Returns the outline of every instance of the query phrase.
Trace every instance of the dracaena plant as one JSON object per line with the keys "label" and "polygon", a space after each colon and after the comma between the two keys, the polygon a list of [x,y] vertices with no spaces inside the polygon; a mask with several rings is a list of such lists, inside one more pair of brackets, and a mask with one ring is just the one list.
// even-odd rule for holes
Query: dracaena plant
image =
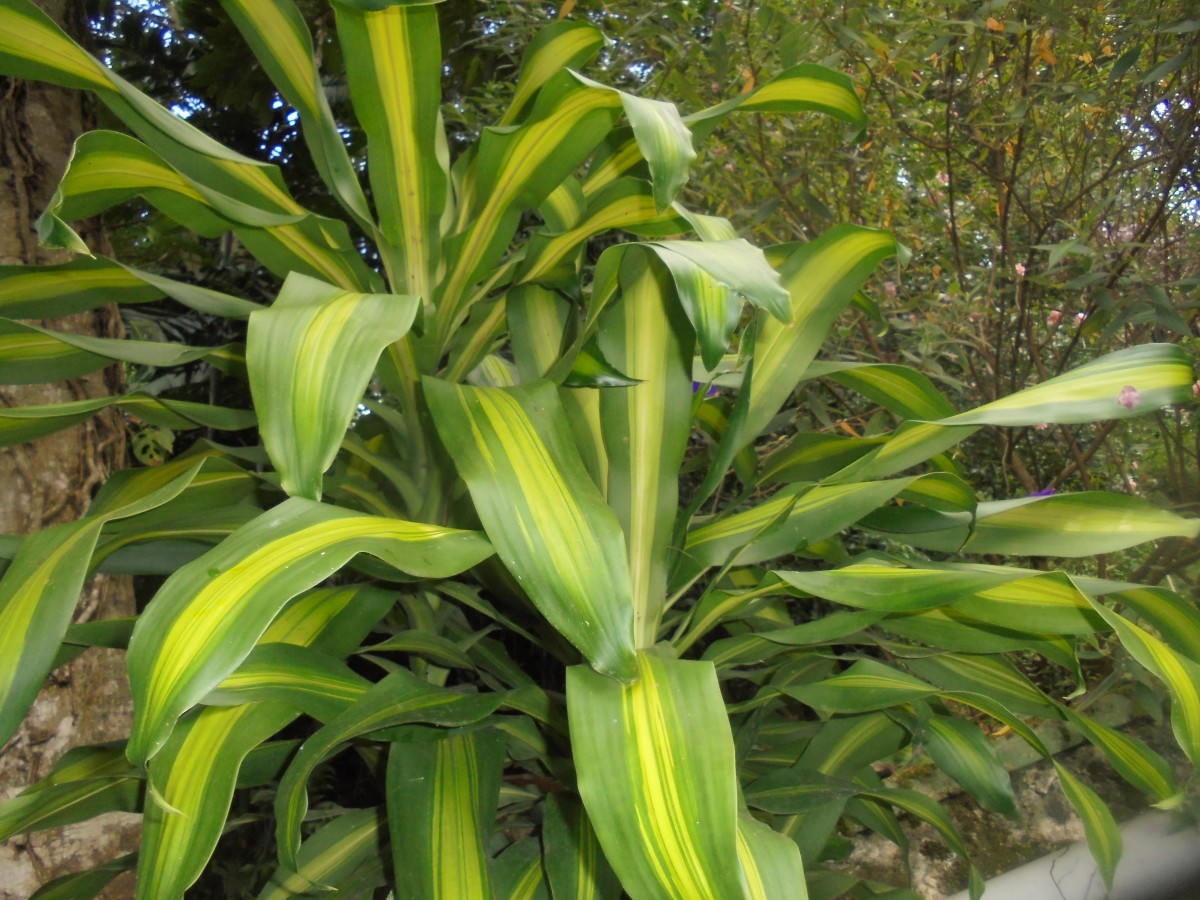
{"label": "dracaena plant", "polygon": [[[616,92],[580,74],[603,41],[591,25],[558,21],[533,39],[503,118],[451,160],[439,113],[441,64],[435,6],[379,0],[333,3],[355,115],[366,136],[369,198],[324,96],[308,31],[292,0],[221,0],[299,121],[318,170],[346,217],[322,218],[295,202],[276,167],[235,154],[169,113],[78,48],[26,0],[0,0],[0,71],[92,91],[131,131],[84,134],[40,227],[43,241],[81,254],[65,265],[0,269],[0,366],[8,379],[57,380],[120,361],[165,368],[201,359],[249,382],[253,411],[141,395],[0,412],[0,437],[25,443],[116,404],[143,422],[172,429],[259,429],[261,452],[201,441],[175,460],[114,475],[83,519],[20,540],[0,584],[0,730],[15,731],[48,671],[89,645],[126,646],[135,720],[125,745],[73,749],[47,778],[0,807],[2,836],[123,809],[144,813],[140,853],[55,886],[75,897],[134,864],[141,898],[180,897],[209,863],[238,788],[274,785],[278,870],[260,896],[284,897],[326,886],[360,897],[387,886],[399,897],[784,897],[826,896],[847,886],[819,879],[821,857],[842,815],[903,841],[895,809],[931,822],[959,853],[967,849],[936,802],[881,781],[871,764],[919,745],[988,810],[1016,814],[1008,776],[968,711],[998,720],[1049,758],[1029,718],[1066,721],[1107,754],[1122,775],[1161,805],[1177,802],[1183,790],[1159,755],[1029,682],[1008,657],[1033,652],[1081,679],[1076,648],[1108,634],[1169,689],[1178,743],[1193,761],[1200,749],[1200,616],[1168,590],[977,561],[980,555],[1081,557],[1197,530],[1197,524],[1132,497],[1092,493],[979,503],[951,449],[982,427],[1115,419],[1190,399],[1191,363],[1176,347],[1152,345],[1119,352],[975,410],[957,413],[923,374],[899,366],[817,361],[823,337],[896,243],[882,231],[842,224],[812,241],[760,250],[737,238],[728,221],[692,212],[676,200],[697,148],[727,116],[748,113],[825,113],[861,130],[864,112],[847,78],[810,65],[787,70],[727,103],[682,117],[672,104]],[[92,255],[68,223],[136,197],[206,237],[231,232],[281,283],[269,308]],[[27,323],[106,303],[162,300],[247,322],[245,346],[206,347],[82,337]],[[828,378],[895,415],[894,431],[856,438],[794,427],[796,386]],[[69,624],[83,579],[100,570],[171,573],[137,620]],[[309,775],[333,754],[354,752],[375,776],[373,803],[307,822]],[[1090,789],[1060,766],[1060,781],[1108,878],[1120,852],[1110,813]],[[891,553],[849,554],[840,535],[851,526]],[[617,232],[627,239],[589,256],[592,239]],[[808,608],[826,600],[840,610],[818,618]]]}

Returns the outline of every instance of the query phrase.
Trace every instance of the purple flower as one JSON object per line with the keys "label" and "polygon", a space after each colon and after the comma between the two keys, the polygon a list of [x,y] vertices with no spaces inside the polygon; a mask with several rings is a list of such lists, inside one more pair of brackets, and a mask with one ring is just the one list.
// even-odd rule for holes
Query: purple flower
{"label": "purple flower", "polygon": [[1141,403],[1143,398],[1139,391],[1133,385],[1125,385],[1121,390],[1116,401],[1126,408],[1131,410]]}
{"label": "purple flower", "polygon": [[1056,489],[1052,488],[1046,488],[1029,494],[1030,497],[1045,497],[1054,495],[1056,493]]}
{"label": "purple flower", "polygon": [[[716,397],[720,392],[716,386],[710,386],[705,392],[704,396],[707,398]],[[703,386],[702,382],[692,381],[692,390],[694,394],[700,390]]]}

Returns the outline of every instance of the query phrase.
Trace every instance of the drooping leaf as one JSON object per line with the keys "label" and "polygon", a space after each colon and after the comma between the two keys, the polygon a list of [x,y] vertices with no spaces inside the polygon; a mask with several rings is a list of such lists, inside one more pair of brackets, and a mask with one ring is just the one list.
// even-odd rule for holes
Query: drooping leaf
{"label": "drooping leaf", "polygon": [[246,525],[208,553],[174,573],[150,603],[136,627],[129,648],[129,671],[135,706],[135,718],[129,746],[130,759],[142,762],[154,755],[170,733],[175,718],[198,701],[238,666],[287,600],[319,582],[359,553],[367,553],[402,571],[421,577],[445,577],[466,569],[492,553],[479,534],[354,513],[294,497]]}
{"label": "drooping leaf", "polygon": [[323,473],[333,461],[383,348],[406,334],[418,309],[418,297],[349,292],[296,273],[288,278],[271,308],[251,314],[247,338],[247,364],[263,442],[281,476],[282,486],[289,494],[316,500],[321,498]]}

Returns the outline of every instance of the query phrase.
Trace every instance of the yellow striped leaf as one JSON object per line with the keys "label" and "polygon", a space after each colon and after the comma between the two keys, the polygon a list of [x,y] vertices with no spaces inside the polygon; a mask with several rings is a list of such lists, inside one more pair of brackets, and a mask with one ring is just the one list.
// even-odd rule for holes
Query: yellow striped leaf
{"label": "yellow striped leaf", "polygon": [[296,869],[301,823],[307,810],[306,783],[314,768],[327,756],[337,751],[348,741],[363,734],[374,733],[376,740],[397,740],[402,747],[411,746],[412,734],[401,726],[422,723],[451,728],[473,724],[482,720],[496,710],[504,699],[504,694],[469,694],[434,686],[403,669],[397,669],[304,743],[279,782],[275,805],[277,846],[281,865],[292,870]]}
{"label": "yellow striped leaf", "polygon": [[620,524],[590,480],[575,449],[553,385],[545,381],[510,389],[478,388],[425,379],[425,395],[442,441],[468,486],[478,514],[501,559],[551,625],[575,645],[596,668],[628,679],[633,677],[633,607],[626,549]]}
{"label": "yellow striped leaf", "polygon": [[377,887],[385,886],[387,882],[383,861],[386,850],[381,848],[386,830],[385,816],[383,807],[347,811],[323,826],[302,844],[297,854],[295,871],[278,872],[258,895],[258,900],[289,900],[310,893],[316,884],[351,897],[369,897]]}
{"label": "yellow striped leaf", "polygon": [[634,898],[726,898],[743,896],[737,848],[737,796],[733,740],[713,666],[706,663],[666,659],[642,652],[637,657],[638,680],[629,686],[581,666],[567,670],[568,717],[579,789],[601,844],[627,892]]}
{"label": "yellow striped leaf", "polygon": [[587,813],[577,799],[560,793],[548,796],[543,807],[542,841],[544,848],[544,865],[553,897],[572,897],[578,900],[617,900],[621,895],[620,883],[604,855]]}
{"label": "yellow striped leaf", "polygon": [[130,759],[140,763],[154,755],[170,733],[176,719],[239,666],[282,607],[291,598],[335,572],[358,553],[367,553],[402,571],[421,577],[445,577],[462,571],[490,555],[491,547],[476,533],[354,513],[294,497],[246,525],[208,553],[176,572],[161,588],[142,615],[129,644],[129,669],[136,714],[128,750]]}
{"label": "yellow striped leaf", "polygon": [[745,897],[749,900],[809,900],[800,850],[796,842],[755,819],[745,810],[738,816],[738,855],[745,883]]}
{"label": "yellow striped leaf", "polygon": [[74,612],[100,531],[107,521],[140,514],[170,500],[184,490],[198,471],[204,460],[195,460],[177,478],[131,499],[128,504],[27,536],[0,580],[0,740],[6,741],[15,732],[49,671]]}
{"label": "yellow striped leaf", "polygon": [[[429,897],[486,897],[492,895],[487,838],[494,822],[505,750],[503,735],[491,729],[449,735],[437,740],[394,743],[388,756],[387,775],[388,818],[398,897],[419,900]],[[414,810],[429,810],[429,815],[413,815]]]}
{"label": "yellow striped leaf", "polygon": [[291,495],[321,499],[323,473],[332,464],[383,348],[406,334],[419,307],[419,297],[349,292],[299,274],[290,274],[273,306],[250,316],[247,338],[247,363],[252,394],[259,416],[263,444],[280,474],[283,489]]}
{"label": "yellow striped leaf", "polygon": [[527,46],[522,61],[516,89],[507,109],[497,125],[504,126],[517,122],[543,85],[561,70],[567,68],[578,69],[592,59],[604,42],[603,34],[595,27],[585,23],[567,20],[560,20],[540,29]]}
{"label": "yellow striped leaf", "polygon": [[381,249],[394,290],[431,301],[439,250],[438,231],[447,189],[445,175],[437,161],[442,60],[436,11],[430,6],[393,4],[372,10],[353,9],[343,4],[335,4],[338,34],[346,61],[351,100],[368,140],[368,170],[374,201],[380,217]]}
{"label": "yellow striped leaf", "polygon": [[360,226],[369,234],[375,233],[374,222],[336,122],[330,109],[313,54],[312,40],[302,16],[292,0],[222,0],[222,5],[249,44],[255,56],[285,99],[299,113],[302,132],[321,177]]}

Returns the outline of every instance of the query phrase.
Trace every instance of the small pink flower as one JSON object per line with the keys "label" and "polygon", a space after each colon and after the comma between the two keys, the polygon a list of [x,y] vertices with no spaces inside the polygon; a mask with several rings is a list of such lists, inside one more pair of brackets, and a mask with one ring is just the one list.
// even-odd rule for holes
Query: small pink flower
{"label": "small pink flower", "polygon": [[1132,492],[1136,492],[1138,487],[1136,479],[1129,477],[1127,480],[1128,489]]}
{"label": "small pink flower", "polygon": [[943,186],[949,185],[950,181],[950,177],[948,173],[942,172],[939,171],[936,175],[936,179],[937,183]]}
{"label": "small pink flower", "polygon": [[889,299],[896,300],[897,292],[897,286],[894,281],[888,280],[883,283],[884,290]]}
{"label": "small pink flower", "polygon": [[1132,385],[1126,385],[1122,388],[1117,400],[1118,403],[1126,408],[1131,410],[1141,403],[1143,398],[1139,391]]}
{"label": "small pink flower", "polygon": [[1200,380],[1193,383],[1192,388],[1193,395],[1198,398],[1200,398]]}
{"label": "small pink flower", "polygon": [[[1047,317],[1047,325],[1051,327],[1057,326],[1062,321],[1062,312],[1055,308]],[[1021,274],[1025,274],[1022,271]]]}
{"label": "small pink flower", "polygon": [[1075,317],[1075,321],[1077,325],[1081,325],[1088,320],[1088,313],[1082,311],[1077,313]]}
{"label": "small pink flower", "polygon": [[1038,423],[1034,426],[1035,430],[1042,431],[1048,430],[1050,428],[1050,424],[1046,422]]}
{"label": "small pink flower", "polygon": [[1018,276],[1024,277],[1027,271],[1025,266],[1020,263],[1016,263],[1014,268]]}

